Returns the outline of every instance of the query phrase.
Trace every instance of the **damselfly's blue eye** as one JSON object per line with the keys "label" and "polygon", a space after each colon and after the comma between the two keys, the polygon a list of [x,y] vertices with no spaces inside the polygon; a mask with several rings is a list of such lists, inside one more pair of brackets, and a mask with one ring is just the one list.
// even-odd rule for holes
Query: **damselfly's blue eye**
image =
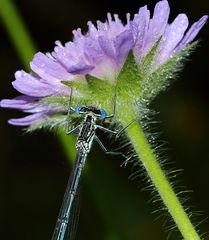
{"label": "damselfly's blue eye", "polygon": [[80,106],[76,106],[74,110],[76,114],[80,114],[80,111],[82,107]]}
{"label": "damselfly's blue eye", "polygon": [[101,117],[103,119],[105,119],[107,114],[106,115],[106,111],[104,109],[100,109]]}

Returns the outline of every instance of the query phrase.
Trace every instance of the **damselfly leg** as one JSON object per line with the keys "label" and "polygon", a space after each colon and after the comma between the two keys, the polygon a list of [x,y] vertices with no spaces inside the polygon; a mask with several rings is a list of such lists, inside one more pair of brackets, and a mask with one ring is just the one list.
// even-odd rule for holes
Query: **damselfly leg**
{"label": "damselfly leg", "polygon": [[69,126],[66,127],[66,134],[69,135],[77,131],[80,127],[80,125],[79,125],[74,128],[70,130],[69,131]]}
{"label": "damselfly leg", "polygon": [[70,97],[68,103],[68,108],[66,121],[65,126],[67,136],[68,135],[74,132],[79,128],[76,128],[80,126],[78,126],[71,130],[69,130],[70,124],[69,125],[70,121],[70,116],[72,111],[73,112],[74,110],[71,105],[72,105],[72,95],[73,91],[71,87],[71,90]]}
{"label": "damselfly leg", "polygon": [[95,138],[96,141],[104,152],[106,153],[104,154],[113,155],[119,155],[125,157],[123,158],[127,158],[122,152],[112,151],[108,151],[107,149],[102,142],[96,135]]}

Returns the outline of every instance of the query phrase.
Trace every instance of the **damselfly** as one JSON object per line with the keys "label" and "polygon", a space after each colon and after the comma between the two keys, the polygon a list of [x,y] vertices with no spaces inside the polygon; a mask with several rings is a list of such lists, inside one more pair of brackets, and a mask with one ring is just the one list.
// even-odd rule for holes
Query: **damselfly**
{"label": "damselfly", "polygon": [[[61,209],[58,217],[52,240],[56,240],[73,239],[67,235],[71,235],[67,229],[73,229],[68,225],[72,224],[71,219],[73,214],[73,210],[74,203],[78,189],[81,174],[85,164],[86,158],[91,149],[92,143],[94,139],[106,153],[111,154],[117,155],[122,154],[121,152],[108,152],[107,150],[96,134],[96,129],[99,129],[108,133],[115,134],[119,136],[122,131],[116,132],[97,124],[97,120],[101,120],[110,119],[114,116],[115,112],[115,103],[114,106],[114,111],[112,115],[107,115],[105,110],[96,108],[92,106],[78,106],[74,108],[69,107],[66,125],[66,134],[68,135],[72,133],[77,131],[79,132],[77,137],[76,146],[76,157],[75,164],[70,176],[66,191],[64,197]],[[73,112],[76,114],[83,115],[83,121],[73,129],[69,130],[69,120],[71,112]]]}

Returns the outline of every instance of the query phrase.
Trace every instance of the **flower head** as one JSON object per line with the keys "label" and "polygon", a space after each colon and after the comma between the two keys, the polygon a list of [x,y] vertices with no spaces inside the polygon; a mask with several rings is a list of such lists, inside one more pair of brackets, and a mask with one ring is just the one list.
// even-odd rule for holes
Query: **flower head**
{"label": "flower head", "polygon": [[26,126],[39,125],[51,119],[62,119],[67,110],[67,102],[73,88],[73,103],[82,103],[99,104],[105,107],[109,110],[111,97],[117,90],[117,101],[120,109],[121,105],[134,108],[136,102],[148,101],[167,85],[168,79],[178,70],[180,62],[188,53],[191,48],[192,44],[190,44],[194,39],[207,20],[208,16],[204,16],[196,22],[187,31],[189,23],[186,14],[179,14],[172,23],[168,23],[170,9],[167,0],[163,0],[156,4],[152,18],[150,16],[150,12],[146,6],[140,8],[137,14],[132,19],[128,13],[126,25],[122,23],[118,15],[111,16],[108,12],[107,19],[104,23],[99,21],[95,26],[92,22],[88,22],[88,32],[85,34],[79,29],[73,31],[74,39],[64,45],[57,41],[53,52],[45,54],[38,52],[34,57],[30,64],[31,68],[34,73],[27,73],[23,70],[15,72],[15,81],[12,82],[13,87],[23,95],[12,99],[5,99],[0,102],[1,107],[18,109],[31,115],[22,118],[9,120],[9,124]]}

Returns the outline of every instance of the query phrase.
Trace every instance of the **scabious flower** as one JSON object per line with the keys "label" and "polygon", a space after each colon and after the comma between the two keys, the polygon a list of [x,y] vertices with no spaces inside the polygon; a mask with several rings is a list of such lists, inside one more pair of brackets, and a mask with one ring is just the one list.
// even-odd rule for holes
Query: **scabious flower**
{"label": "scabious flower", "polygon": [[70,94],[73,88],[73,104],[79,103],[100,105],[110,111],[112,106],[112,97],[117,90],[117,108],[133,108],[133,113],[137,103],[150,101],[160,91],[168,84],[169,80],[182,64],[182,60],[189,53],[193,46],[191,43],[205,23],[208,17],[204,16],[196,22],[187,31],[189,23],[186,14],[179,14],[172,23],[168,23],[170,9],[167,1],[163,0],[156,4],[152,18],[150,16],[150,12],[146,6],[139,9],[138,13],[134,15],[133,20],[127,13],[127,23],[123,24],[117,14],[113,16],[108,13],[106,22],[97,21],[96,26],[92,22],[88,22],[88,32],[83,35],[80,28],[73,31],[74,39],[63,46],[60,41],[56,41],[56,46],[53,52],[45,54],[38,52],[34,57],[30,64],[31,68],[33,72],[27,73],[23,70],[15,72],[15,81],[12,82],[13,87],[23,95],[12,99],[5,99],[0,102],[0,107],[17,109],[30,114],[25,117],[17,119],[10,119],[9,123],[14,125],[29,126],[35,126],[39,127],[51,119],[56,120],[55,125],[61,123],[60,119],[66,114]]}

